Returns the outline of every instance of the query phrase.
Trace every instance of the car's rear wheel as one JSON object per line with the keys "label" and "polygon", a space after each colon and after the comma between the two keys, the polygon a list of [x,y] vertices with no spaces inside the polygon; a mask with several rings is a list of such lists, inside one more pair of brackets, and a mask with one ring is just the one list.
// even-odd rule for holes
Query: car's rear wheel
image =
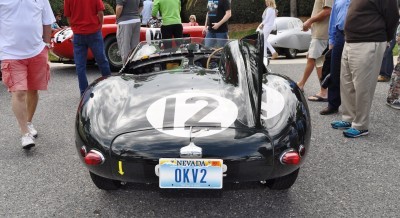
{"label": "car's rear wheel", "polygon": [[111,71],[119,71],[122,67],[123,63],[120,54],[116,37],[117,36],[113,35],[107,37],[104,42],[105,48],[105,52],[107,59],[108,59]]}
{"label": "car's rear wheel", "polygon": [[268,187],[273,190],[280,190],[289,189],[295,182],[297,178],[299,171],[300,168],[295,171],[285,176],[276,178],[275,179],[267,180],[265,184]]}
{"label": "car's rear wheel", "polygon": [[286,49],[285,50],[285,54],[286,58],[291,59],[292,59],[296,58],[297,54],[297,50],[296,49],[288,48]]}
{"label": "car's rear wheel", "polygon": [[99,189],[108,190],[116,190],[120,188],[121,186],[121,182],[119,181],[106,178],[99,176],[91,172],[90,171],[90,175],[93,182]]}

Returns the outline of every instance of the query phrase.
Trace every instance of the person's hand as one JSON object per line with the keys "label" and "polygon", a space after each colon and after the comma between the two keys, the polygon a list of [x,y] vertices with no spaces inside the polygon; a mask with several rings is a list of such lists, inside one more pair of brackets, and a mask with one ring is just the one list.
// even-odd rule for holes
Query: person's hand
{"label": "person's hand", "polygon": [[303,27],[303,31],[308,31],[311,27],[312,23],[310,19],[308,19],[305,23],[304,21]]}
{"label": "person's hand", "polygon": [[258,29],[261,29],[259,30],[263,29],[263,24],[261,23],[258,27]]}
{"label": "person's hand", "polygon": [[329,50],[333,49],[334,45],[333,44],[329,44],[329,49],[328,47]]}
{"label": "person's hand", "polygon": [[202,32],[203,35],[206,35],[208,30],[207,31],[207,26],[205,26]]}
{"label": "person's hand", "polygon": [[221,25],[218,23],[212,23],[213,27],[212,25],[212,29],[217,30]]}

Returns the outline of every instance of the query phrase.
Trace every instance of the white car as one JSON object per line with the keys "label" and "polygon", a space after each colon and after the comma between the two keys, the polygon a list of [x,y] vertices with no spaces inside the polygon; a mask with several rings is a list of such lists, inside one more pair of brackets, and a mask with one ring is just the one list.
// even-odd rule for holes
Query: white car
{"label": "white car", "polygon": [[296,57],[297,53],[307,52],[311,41],[311,31],[302,31],[303,26],[303,22],[299,18],[291,17],[277,17],[274,24],[274,28],[269,36],[268,40],[274,48],[280,55],[284,55],[288,58],[292,59]]}

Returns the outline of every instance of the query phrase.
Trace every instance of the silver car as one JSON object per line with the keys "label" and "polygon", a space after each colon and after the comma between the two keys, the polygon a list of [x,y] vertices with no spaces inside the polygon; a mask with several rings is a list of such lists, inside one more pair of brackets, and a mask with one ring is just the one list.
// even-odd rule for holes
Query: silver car
{"label": "silver car", "polygon": [[308,51],[311,39],[311,31],[302,31],[303,26],[303,22],[299,18],[291,17],[277,17],[274,24],[274,28],[269,36],[268,40],[274,48],[280,55],[284,55],[288,58],[292,59],[296,57],[298,52],[299,53]]}

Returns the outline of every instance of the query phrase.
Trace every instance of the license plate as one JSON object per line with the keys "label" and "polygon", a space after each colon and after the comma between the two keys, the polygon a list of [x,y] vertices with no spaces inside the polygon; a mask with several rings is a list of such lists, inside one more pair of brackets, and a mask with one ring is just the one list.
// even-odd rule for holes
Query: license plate
{"label": "license plate", "polygon": [[160,188],[176,188],[199,189],[221,189],[222,185],[223,161],[220,159],[184,159],[164,158],[159,159],[159,184]]}

